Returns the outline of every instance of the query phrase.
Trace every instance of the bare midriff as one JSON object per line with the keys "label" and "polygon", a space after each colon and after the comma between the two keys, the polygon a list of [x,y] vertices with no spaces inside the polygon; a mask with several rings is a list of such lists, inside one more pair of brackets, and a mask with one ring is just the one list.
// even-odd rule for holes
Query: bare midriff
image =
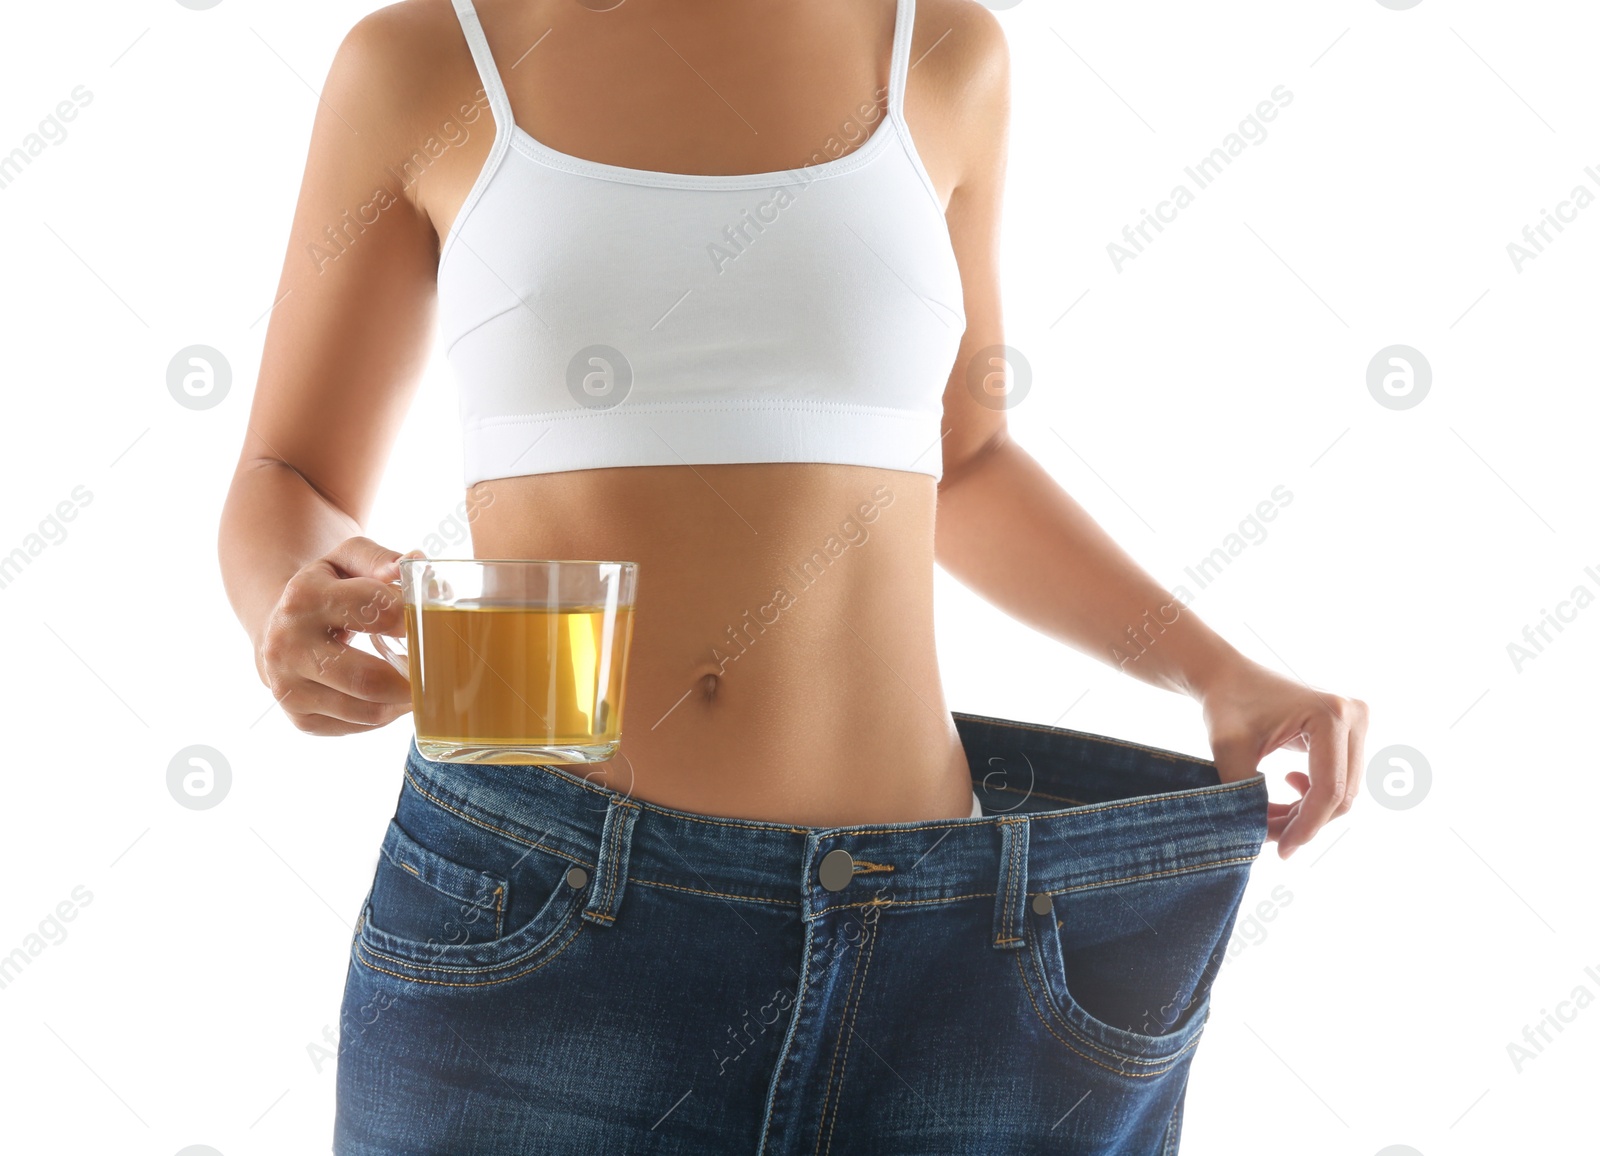
{"label": "bare midriff", "polygon": [[481,481],[468,495],[476,557],[626,560],[639,566],[633,639],[627,672],[620,748],[610,760],[565,768],[640,799],[698,813],[807,825],[913,821],[969,815],[972,790],[965,755],[942,695],[933,630],[933,558],[936,482],[927,474],[817,462],[603,468]]}

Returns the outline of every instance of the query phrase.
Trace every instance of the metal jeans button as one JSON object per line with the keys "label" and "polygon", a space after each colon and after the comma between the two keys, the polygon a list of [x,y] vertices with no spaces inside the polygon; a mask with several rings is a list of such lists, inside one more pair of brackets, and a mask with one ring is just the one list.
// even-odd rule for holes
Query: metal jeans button
{"label": "metal jeans button", "polygon": [[850,883],[854,873],[853,858],[848,851],[842,848],[835,848],[822,857],[818,870],[818,880],[825,889],[835,892],[841,890]]}

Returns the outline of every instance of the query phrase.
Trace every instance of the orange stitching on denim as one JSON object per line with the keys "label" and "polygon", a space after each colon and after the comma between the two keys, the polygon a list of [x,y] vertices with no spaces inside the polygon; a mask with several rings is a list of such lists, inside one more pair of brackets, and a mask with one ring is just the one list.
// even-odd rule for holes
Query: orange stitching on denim
{"label": "orange stitching on denim", "polygon": [[894,871],[893,865],[881,864],[855,858],[853,862],[853,872],[858,873],[871,873],[881,871]]}
{"label": "orange stitching on denim", "polygon": [[[606,862],[606,890],[603,897],[597,893],[594,897],[596,901],[591,912],[595,916],[601,915],[603,909],[609,905],[615,878],[615,861],[617,855],[622,819],[614,819],[611,829],[611,835],[609,848],[602,847],[602,855]],[[612,805],[622,805],[618,799],[612,799]],[[612,813],[608,812],[608,818],[613,818]]]}
{"label": "orange stitching on denim", "polygon": [[788,908],[797,908],[800,904],[800,900],[775,900],[764,895],[734,895],[730,892],[710,892],[699,887],[687,887],[681,884],[668,884],[657,879],[641,879],[637,876],[630,876],[626,879],[632,884],[644,884],[648,887],[665,887],[676,892],[689,892],[695,895],[709,895],[720,900],[743,900],[747,903],[771,903]]}
{"label": "orange stitching on denim", "polygon": [[399,866],[410,872],[419,879],[421,879],[420,873],[413,867],[409,864],[405,863],[400,863]]}
{"label": "orange stitching on denim", "polygon": [[[1148,1058],[1142,1057],[1136,1058],[1125,1055],[1114,1048],[1091,1039],[1069,1021],[1061,1010],[1055,1007],[1051,1000],[1046,976],[1042,965],[1040,953],[1036,950],[1028,953],[1040,986],[1046,994],[1045,1006],[1052,1011],[1056,1020],[1067,1032],[1084,1045],[1122,1064],[1152,1067],[1162,1064],[1182,1053],[1189,1045],[1168,1057]],[[1193,1042],[1199,1041],[1197,1035]]]}
{"label": "orange stitching on denim", "polygon": [[996,945],[1010,943],[1019,943],[1025,941],[1019,937],[1007,937],[994,940]]}
{"label": "orange stitching on denim", "polygon": [[[612,848],[612,861],[608,871],[608,886],[604,906],[610,909],[616,888],[619,871],[618,865],[623,838],[632,836],[624,825],[628,820],[618,819],[613,829]],[[615,805],[638,808],[637,804],[615,797],[612,801]]]}
{"label": "orange stitching on denim", "polygon": [[[831,1140],[833,1128],[837,1121],[838,1108],[842,1102],[845,1072],[847,1068],[854,1028],[863,998],[872,955],[875,950],[876,941],[882,932],[876,921],[873,926],[865,967],[862,972],[860,985],[856,993],[854,1010],[850,1013],[849,1038],[844,1047],[844,1062],[839,1071],[839,1095],[835,1100],[832,1112],[834,1121],[827,1124],[828,1146],[824,1153],[831,1152]],[[887,906],[893,900],[883,899],[883,905]],[[821,1141],[821,1133],[819,1129],[819,1145]],[[830,1086],[832,1081],[830,1070]]]}
{"label": "orange stitching on denim", "polygon": [[[833,1084],[833,1073],[838,1060],[839,1051],[844,1039],[843,1011],[840,1028],[836,1041],[835,1050],[830,1061],[828,1077],[824,1087],[824,1100],[822,1117],[818,1124],[818,1132],[817,1149],[820,1149],[823,1126],[827,1123],[829,1101]],[[856,978],[862,962],[863,955],[858,946],[844,1003],[844,1012],[848,1012],[851,996],[855,989]],[[870,933],[875,937],[876,931],[875,926]]]}
{"label": "orange stitching on denim", "polygon": [[[1002,913],[1001,928],[1002,934],[1011,931],[1012,913],[1013,906],[1012,899],[1018,873],[1017,861],[1020,854],[1020,840],[1013,829],[1009,836],[1010,852],[1010,860],[1006,882],[1005,905]],[[1009,942],[1011,939],[997,939],[996,943]],[[1019,820],[1010,820],[1014,824]]]}
{"label": "orange stitching on denim", "polygon": [[[926,903],[954,903],[958,900],[992,900],[995,896],[995,892],[974,892],[973,895],[950,895],[932,900],[893,900],[894,905],[908,908]],[[842,911],[846,908],[870,908],[870,906],[886,906],[892,900],[865,900],[860,903],[839,903],[805,917],[808,922],[819,916],[824,916],[831,911]]]}
{"label": "orange stitching on denim", "polygon": [[1058,890],[1046,890],[1040,893],[1052,895],[1090,889],[1103,886],[1132,882],[1176,874],[1188,873],[1220,866],[1244,862],[1253,862],[1258,856],[1252,855],[1213,861],[1122,878],[1103,880],[1062,888]]}
{"label": "orange stitching on denim", "polygon": [[[428,971],[464,974],[474,974],[497,971],[507,967],[515,966],[523,959],[514,959],[500,964],[463,966],[433,963],[420,963],[392,954],[358,941],[359,951],[400,965]],[[548,942],[561,932],[580,909],[574,903],[563,916],[560,923],[540,943]]]}
{"label": "orange stitching on denim", "polygon": [[551,962],[578,938],[582,930],[581,924],[562,945],[532,967],[512,975],[490,980],[467,982],[457,982],[423,979],[393,971],[379,966],[366,959],[359,958],[361,951],[367,950],[362,944],[356,956],[363,965],[375,971],[394,976],[408,982],[438,986],[466,987],[487,986],[510,981],[532,973]]}
{"label": "orange stitching on denim", "polygon": [[496,922],[496,938],[500,937],[503,933],[502,908],[503,887],[497,886],[494,890]]}
{"label": "orange stitching on denim", "polygon": [[436,805],[475,825],[504,836],[521,845],[532,847],[547,852],[583,865],[592,869],[594,865],[582,858],[566,850],[546,845],[535,840],[531,840],[490,823],[456,807],[424,790],[410,774],[409,768],[403,768],[403,774],[417,792]]}
{"label": "orange stitching on denim", "polygon": [[[1199,1035],[1170,1056],[1160,1060],[1141,1061],[1154,1063],[1171,1061],[1166,1068],[1143,1072],[1130,1072],[1109,1066],[1075,1048],[1054,1029],[1039,1010],[1032,988],[1029,984],[1020,957],[1020,952],[1014,956],[1025,991],[1042,1025],[1070,1051],[1098,1067],[1124,1077],[1139,1079],[1162,1075],[1176,1065],[1179,1058],[1187,1051],[1195,1047],[1199,1041]],[[1116,1057],[1124,1060],[1128,1057]]]}
{"label": "orange stitching on denim", "polygon": [[[802,906],[802,901],[716,891],[630,875],[628,882],[712,897],[793,907]],[[1045,890],[1039,893],[1052,895],[1192,871],[1198,871],[1235,863],[1253,861],[1253,856],[1202,863],[1166,871],[1063,888],[1058,891]],[[898,898],[892,901],[898,906],[941,904],[981,898],[992,899],[997,896],[993,891],[922,899]],[[823,908],[805,918],[808,922],[828,912],[848,908],[880,905],[886,901],[875,899],[860,902],[837,904]],[[1064,922],[1058,922],[1058,926],[1064,926]]]}

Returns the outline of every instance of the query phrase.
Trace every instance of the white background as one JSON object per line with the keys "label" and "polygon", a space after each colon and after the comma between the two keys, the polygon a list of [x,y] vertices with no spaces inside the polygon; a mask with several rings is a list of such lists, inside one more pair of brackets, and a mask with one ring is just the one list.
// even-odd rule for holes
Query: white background
{"label": "white background", "polygon": [[[1090,5],[1024,0],[999,14],[1013,47],[1014,120],[1004,243],[1008,339],[1032,364],[1033,391],[1012,417],[1013,433],[1158,579],[1173,588],[1280,484],[1293,500],[1193,603],[1196,611],[1254,658],[1372,707],[1368,754],[1401,743],[1424,754],[1433,784],[1416,807],[1391,810],[1370,795],[1291,861],[1260,859],[1188,1091],[1185,1153],[1373,1154],[1402,1143],[1427,1156],[1580,1150],[1578,1120],[1600,1070],[1600,1003],[1587,1004],[1519,1072],[1507,1047],[1581,987],[1600,1002],[1600,941],[1593,890],[1595,654],[1600,608],[1586,607],[1519,671],[1506,647],[1581,585],[1600,596],[1600,542],[1593,516],[1599,206],[1588,207],[1518,272],[1506,247],[1581,184],[1600,195],[1595,14],[1577,2],[1511,6],[1425,0],[1407,12],[1361,2]],[[226,1],[214,9],[97,1],[7,8],[0,153],[18,144],[79,84],[94,96],[67,133],[0,192],[6,416],[0,555],[19,545],[80,485],[93,499],[0,595],[6,706],[0,956],[24,945],[77,886],[92,897],[0,994],[0,1110],[7,1151],[160,1154],[204,1143],[227,1155],[327,1150],[334,1064],[313,1054],[337,1019],[351,929],[392,806],[409,723],[338,741],[303,736],[272,705],[219,583],[215,527],[238,449],[320,86],[338,40],[373,4]],[[951,707],[1074,727],[1208,755],[1198,710],[1013,623],[940,573],[938,642]],[[461,476],[453,383],[434,365],[392,458],[370,536],[403,550],[451,519]],[[1281,84],[1293,97],[1253,144],[1119,272],[1106,250]],[[195,342],[221,349],[234,370],[231,392],[212,410],[182,409],[165,388],[168,361]],[[224,753],[233,785],[214,810],[180,808],[166,789],[168,761],[192,743]],[[1434,377],[1420,405],[1394,411],[1368,393],[1368,361],[1397,342],[1423,352]],[[1266,762],[1277,797],[1298,755]]]}

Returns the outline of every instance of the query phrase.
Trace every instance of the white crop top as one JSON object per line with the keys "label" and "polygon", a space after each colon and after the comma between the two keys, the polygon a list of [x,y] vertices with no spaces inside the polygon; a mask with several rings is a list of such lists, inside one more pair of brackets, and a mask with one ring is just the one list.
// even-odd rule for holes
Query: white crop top
{"label": "white crop top", "polygon": [[859,106],[866,140],[849,153],[792,170],[745,175],[687,175],[634,169],[581,159],[545,146],[514,125],[506,92],[471,0],[452,0],[487,95],[495,133],[489,155],[443,245],[438,270],[438,321],[447,356],[459,380],[466,485],[493,478],[612,466],[784,462],[843,463],[942,475],[941,400],[966,323],[962,289],[945,217],[902,114],[915,0],[898,0],[885,119],[873,100]]}

